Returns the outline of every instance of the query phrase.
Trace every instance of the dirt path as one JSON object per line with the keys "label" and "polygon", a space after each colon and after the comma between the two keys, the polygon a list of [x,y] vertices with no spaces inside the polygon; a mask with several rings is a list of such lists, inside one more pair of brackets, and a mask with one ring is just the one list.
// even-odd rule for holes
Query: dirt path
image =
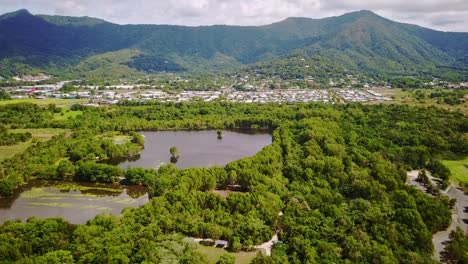
{"label": "dirt path", "polygon": [[278,242],[278,235],[275,233],[270,241],[264,243],[260,245],[253,247],[259,250],[267,256],[271,256],[271,249],[273,245],[273,244]]}
{"label": "dirt path", "polygon": [[[455,185],[451,184],[447,190],[441,192],[442,195],[445,195],[452,199],[455,198],[457,202],[452,211],[452,223],[446,230],[440,231],[434,234],[432,239],[435,249],[434,256],[439,262],[441,257],[440,253],[444,250],[446,244],[449,240],[449,235],[451,231],[455,230],[458,226],[462,228],[466,233],[468,229],[468,196],[462,190],[458,189]],[[414,186],[424,192],[426,191],[426,187],[416,181],[419,170],[415,170],[407,173],[408,180],[408,185]],[[434,178],[428,174],[429,179],[434,182]]]}

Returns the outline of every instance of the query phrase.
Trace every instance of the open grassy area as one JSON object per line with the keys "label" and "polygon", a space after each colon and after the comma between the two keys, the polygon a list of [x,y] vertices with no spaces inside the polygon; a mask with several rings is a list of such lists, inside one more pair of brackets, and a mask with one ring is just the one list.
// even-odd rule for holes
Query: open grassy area
{"label": "open grassy area", "polygon": [[[41,129],[13,129],[9,132],[15,132],[22,133],[29,132],[32,134],[32,138],[43,141],[45,140],[49,140],[52,136],[68,132],[68,130],[64,129],[46,128]],[[25,142],[21,142],[20,144],[9,146],[0,146],[0,160],[2,160],[10,158],[17,154],[22,152],[26,150],[31,144],[32,140]]]}
{"label": "open grassy area", "polygon": [[2,160],[7,159],[12,157],[18,153],[24,152],[29,146],[31,141],[27,141],[29,142],[21,142],[20,144],[9,146],[0,146],[0,160]]}
{"label": "open grassy area", "polygon": [[198,246],[196,250],[207,256],[209,263],[214,264],[215,264],[219,257],[226,253],[235,257],[236,259],[236,264],[247,264],[251,262],[255,257],[257,255],[257,251],[249,252],[244,252],[232,253],[227,251],[227,250],[214,247],[210,247],[199,245]]}
{"label": "open grassy area", "polygon": [[452,111],[459,111],[468,116],[468,104],[449,105],[445,103],[438,103],[438,98],[429,98],[429,94],[436,91],[438,89],[418,89],[427,96],[425,99],[418,100],[412,90],[404,90],[397,88],[391,89],[376,89],[375,91],[382,94],[386,97],[393,99],[394,100],[384,103],[387,104],[405,104],[413,106],[421,106],[425,107],[430,106],[438,107]]}
{"label": "open grassy area", "polygon": [[54,98],[40,99],[28,98],[26,99],[16,99],[10,100],[0,101],[0,106],[3,105],[13,104],[20,103],[31,103],[36,104],[40,106],[46,106],[50,104],[54,104],[58,107],[62,107],[69,106],[73,104],[82,103],[86,102],[85,101],[84,99],[52,99]]}
{"label": "open grassy area", "polygon": [[123,144],[127,142],[130,142],[132,138],[130,136],[124,135],[123,135],[118,132],[110,131],[112,132],[107,132],[96,136],[98,139],[103,140],[111,140],[115,142],[113,143],[119,144]]}
{"label": "open grassy area", "polygon": [[54,115],[54,119],[57,120],[65,120],[76,117],[77,116],[82,114],[84,112],[82,111],[71,111],[69,106],[65,107],[63,107],[60,113],[55,113]]}
{"label": "open grassy area", "polygon": [[451,180],[457,184],[461,182],[465,184],[466,185],[468,185],[468,157],[463,158],[465,159],[457,160],[445,160],[441,162],[450,169],[451,173]]}
{"label": "open grassy area", "polygon": [[13,129],[9,130],[10,132],[15,133],[21,133],[30,132],[32,135],[32,137],[37,139],[44,140],[48,140],[54,136],[59,134],[68,132],[70,130],[65,129],[51,128],[41,128],[37,129]]}

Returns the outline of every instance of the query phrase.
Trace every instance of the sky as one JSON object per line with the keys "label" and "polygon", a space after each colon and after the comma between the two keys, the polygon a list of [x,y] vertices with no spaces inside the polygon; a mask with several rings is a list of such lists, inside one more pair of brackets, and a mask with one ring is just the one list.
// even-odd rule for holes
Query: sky
{"label": "sky", "polygon": [[280,21],[288,17],[299,17],[320,18],[340,15],[348,12],[366,9],[393,20],[401,22],[414,24],[439,30],[468,32],[468,0],[310,0],[151,0],[12,0],[0,0],[0,13],[12,12],[21,9],[26,9],[35,14],[61,15],[72,16],[87,16],[99,18],[119,24],[165,24],[188,25],[192,26],[220,24],[237,25],[263,25]]}

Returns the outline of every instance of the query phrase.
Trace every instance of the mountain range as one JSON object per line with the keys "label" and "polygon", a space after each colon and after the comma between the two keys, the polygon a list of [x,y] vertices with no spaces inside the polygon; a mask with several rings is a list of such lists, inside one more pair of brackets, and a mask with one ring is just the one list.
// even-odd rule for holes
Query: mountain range
{"label": "mountain range", "polygon": [[115,74],[120,77],[144,73],[234,70],[251,67],[262,68],[271,65],[283,65],[299,59],[309,65],[360,72],[370,75],[416,75],[420,74],[438,76],[448,75],[464,79],[468,71],[468,33],[443,32],[408,24],[395,22],[366,10],[348,13],[340,16],[318,19],[292,17],[279,22],[263,26],[233,26],[221,25],[192,27],[168,25],[118,25],[94,18],[38,15],[33,15],[25,9],[0,16],[0,76],[9,76],[37,71],[60,75],[65,74],[78,76]]}

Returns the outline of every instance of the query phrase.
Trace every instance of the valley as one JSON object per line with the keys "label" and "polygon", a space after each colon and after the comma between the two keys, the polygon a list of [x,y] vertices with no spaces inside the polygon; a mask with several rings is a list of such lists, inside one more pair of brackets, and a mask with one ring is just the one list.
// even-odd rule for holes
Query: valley
{"label": "valley", "polygon": [[[106,13],[97,9],[103,3],[95,1],[91,12],[85,1],[36,1],[40,4],[4,2],[0,9],[10,11],[0,16],[0,263],[72,264],[77,263],[285,264],[314,263],[454,264],[468,262],[467,206],[468,196],[468,33],[440,31],[398,21],[420,21],[440,29],[463,23],[462,11],[447,12],[449,6],[462,10],[466,5],[448,2],[435,5],[449,18],[442,20],[428,11],[436,3],[424,3],[424,7],[394,2],[374,11],[356,10],[351,0],[338,12],[325,9],[340,3],[317,3],[315,8],[299,1],[278,1],[277,5],[250,9],[264,2],[241,3],[228,14],[200,15],[215,6],[231,6],[233,1],[187,1],[151,2],[107,1]],[[131,24],[146,19],[178,19],[194,26],[162,24]],[[203,24],[207,21],[256,21],[244,26]],[[306,14],[306,10],[322,10],[317,19],[290,15]],[[292,12],[281,21],[282,12]],[[364,3],[370,9],[378,3]],[[157,5],[165,5],[158,14]],[[110,18],[110,22],[93,16]]]}

